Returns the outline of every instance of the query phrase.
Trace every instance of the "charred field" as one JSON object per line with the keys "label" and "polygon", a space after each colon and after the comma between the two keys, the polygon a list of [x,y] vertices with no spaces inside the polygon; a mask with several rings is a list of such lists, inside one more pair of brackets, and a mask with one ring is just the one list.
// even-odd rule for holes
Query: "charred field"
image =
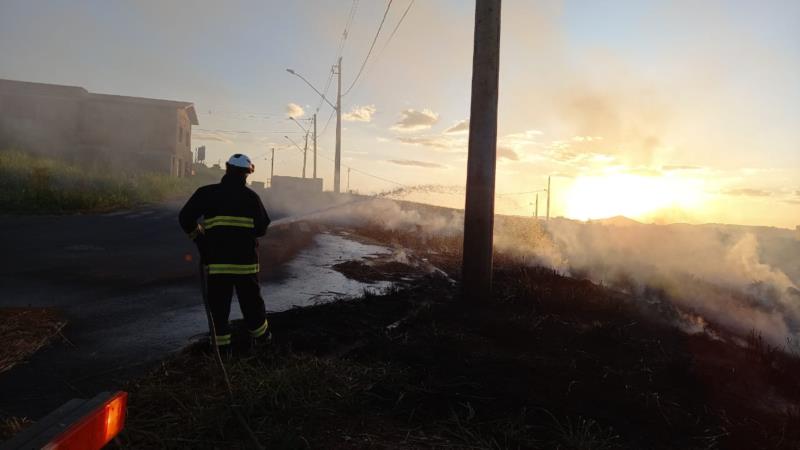
{"label": "charred field", "polygon": [[[725,336],[725,332],[688,334],[671,324],[666,306],[645,307],[629,294],[517,261],[499,253],[495,260],[494,296],[477,306],[459,302],[458,279],[459,238],[430,238],[373,227],[359,228],[361,238],[406,247],[443,270],[386,292],[272,315],[273,345],[266,349],[249,349],[243,341],[227,367],[233,385],[235,402],[260,443],[269,448],[371,448],[712,449],[792,449],[800,447],[800,385],[795,378],[800,371],[800,357],[767,344],[757,332],[743,337]],[[250,440],[231,412],[219,369],[198,342],[132,385],[128,428],[115,445],[122,448],[249,448]],[[350,265],[341,271],[349,276],[379,279],[395,277],[400,266],[376,265],[368,269]]]}

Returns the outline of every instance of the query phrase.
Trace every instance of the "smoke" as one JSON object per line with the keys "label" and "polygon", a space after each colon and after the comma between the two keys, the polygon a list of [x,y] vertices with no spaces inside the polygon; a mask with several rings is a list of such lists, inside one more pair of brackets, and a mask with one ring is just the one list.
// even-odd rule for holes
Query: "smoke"
{"label": "smoke", "polygon": [[[796,255],[800,254],[800,242],[792,231],[774,228],[715,225],[646,225],[633,222],[605,221],[585,223],[561,218],[546,222],[520,217],[496,216],[494,247],[499,253],[529,264],[549,267],[567,275],[586,279],[627,292],[639,299],[643,308],[649,307],[687,333],[703,332],[715,338],[725,335],[745,336],[754,331],[761,334],[767,342],[780,347],[800,339],[800,264]],[[412,233],[424,239],[458,237],[463,231],[463,211],[405,203],[383,198],[345,205],[322,214],[318,219],[338,225],[356,227],[370,225],[393,231]]]}
{"label": "smoke", "polygon": [[532,253],[539,263],[572,275],[582,277],[628,291],[649,302],[668,303],[677,309],[675,321],[681,326],[711,323],[716,327],[743,336],[754,330],[760,333],[773,345],[784,346],[788,338],[795,340],[800,336],[800,275],[792,261],[800,249],[800,244],[788,230],[754,227],[741,227],[710,225],[644,225],[616,226],[599,223],[584,223],[560,219],[549,222]]}

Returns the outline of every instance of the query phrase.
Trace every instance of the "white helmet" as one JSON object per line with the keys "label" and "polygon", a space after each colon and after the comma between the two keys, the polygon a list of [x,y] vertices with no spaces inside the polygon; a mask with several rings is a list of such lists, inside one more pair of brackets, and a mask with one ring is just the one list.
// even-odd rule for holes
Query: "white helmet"
{"label": "white helmet", "polygon": [[231,156],[227,162],[228,165],[245,169],[249,169],[249,173],[253,173],[255,168],[250,159],[247,155],[237,153]]}

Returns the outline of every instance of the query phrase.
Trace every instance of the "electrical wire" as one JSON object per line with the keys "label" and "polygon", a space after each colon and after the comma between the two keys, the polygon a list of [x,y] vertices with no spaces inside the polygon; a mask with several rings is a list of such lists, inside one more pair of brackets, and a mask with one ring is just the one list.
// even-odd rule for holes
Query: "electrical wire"
{"label": "electrical wire", "polygon": [[[381,57],[384,53],[386,49],[407,15],[413,5],[415,0],[411,0],[409,4],[403,13],[400,19],[391,33],[383,46],[373,59],[373,64],[368,68],[366,74],[363,76],[367,77],[371,72],[374,68]],[[358,89],[354,90],[358,92]],[[363,85],[362,83],[359,87]]]}
{"label": "electrical wire", "polygon": [[237,130],[217,129],[213,129],[197,128],[193,130],[196,131],[211,133],[218,133],[241,134],[273,134],[277,133],[290,134],[296,134],[301,133],[295,130],[289,131],[267,130]]}
{"label": "electrical wire", "polygon": [[324,126],[322,131],[318,137],[324,135],[327,130],[333,116],[336,112],[336,110],[333,110],[329,116],[329,117],[326,122],[325,126]]}
{"label": "electrical wire", "polygon": [[408,6],[393,30],[389,36],[386,42],[380,51],[376,58],[379,57],[388,46],[394,36],[410,10],[413,5],[415,0],[411,0]]}
{"label": "electrical wire", "polygon": [[[337,51],[337,55],[334,61],[334,65],[337,63],[343,52],[346,41],[349,35],[349,29],[351,26],[354,19],[358,4],[358,0],[353,0],[349,14],[340,40],[339,47]],[[331,69],[320,99],[315,111],[318,112],[324,103],[327,94],[333,80],[334,72],[332,68]]]}
{"label": "electrical wire", "polygon": [[504,196],[522,195],[542,192],[546,192],[548,190],[546,189],[538,189],[540,190],[527,191],[523,192],[519,192],[501,193],[495,195],[499,197]]}
{"label": "electrical wire", "polygon": [[367,54],[356,76],[351,84],[344,93],[343,96],[346,96],[355,85],[362,73],[373,50],[381,31],[384,24],[389,11],[393,0],[389,0],[385,11],[374,38]]}
{"label": "electrical wire", "polygon": [[[349,169],[356,172],[382,181],[394,184],[405,187],[410,187],[409,185],[402,183],[386,178],[375,175],[359,169],[345,164],[341,164],[342,167]],[[335,160],[329,156],[321,155],[318,148],[318,155],[327,160],[335,163]]]}

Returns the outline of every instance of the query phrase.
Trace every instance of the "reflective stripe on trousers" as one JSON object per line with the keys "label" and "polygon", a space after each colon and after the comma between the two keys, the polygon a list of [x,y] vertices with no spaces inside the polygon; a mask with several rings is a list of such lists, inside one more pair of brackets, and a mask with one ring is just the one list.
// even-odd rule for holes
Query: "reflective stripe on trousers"
{"label": "reflective stripe on trousers", "polygon": [[210,275],[219,274],[240,274],[242,275],[259,273],[260,265],[256,263],[257,264],[208,264],[208,272]]}
{"label": "reflective stripe on trousers", "polygon": [[258,328],[255,330],[249,330],[250,335],[255,338],[257,338],[263,336],[266,332],[268,328],[268,323],[267,319],[265,319],[263,324]]}
{"label": "reflective stripe on trousers", "polygon": [[216,336],[216,344],[217,346],[221,346],[230,345],[231,343],[231,334],[226,334],[228,335],[224,335]]}

